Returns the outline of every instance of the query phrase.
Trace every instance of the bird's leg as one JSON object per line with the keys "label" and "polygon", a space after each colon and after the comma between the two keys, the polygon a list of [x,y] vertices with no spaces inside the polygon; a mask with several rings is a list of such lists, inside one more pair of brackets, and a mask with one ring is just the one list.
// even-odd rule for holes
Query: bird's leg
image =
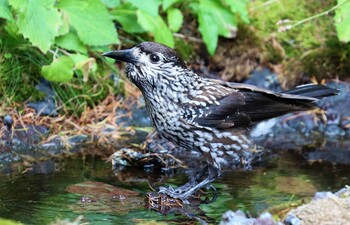
{"label": "bird's leg", "polygon": [[[186,203],[188,198],[192,195],[194,194],[200,189],[207,186],[207,185],[215,180],[219,175],[219,171],[217,168],[207,165],[203,170],[188,182],[185,184],[181,186],[176,188],[170,187],[160,187],[158,193],[169,195],[170,197],[180,199],[184,201]],[[204,176],[205,174],[206,176],[203,180],[199,181],[200,178]],[[213,186],[209,186],[215,191],[216,193],[216,189]]]}

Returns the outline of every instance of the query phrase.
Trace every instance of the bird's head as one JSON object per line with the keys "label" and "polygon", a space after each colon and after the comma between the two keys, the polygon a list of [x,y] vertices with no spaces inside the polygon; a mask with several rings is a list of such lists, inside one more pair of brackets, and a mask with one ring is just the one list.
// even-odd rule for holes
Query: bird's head
{"label": "bird's head", "polygon": [[174,80],[181,70],[186,69],[186,65],[184,61],[177,55],[176,51],[164,45],[158,43],[150,42],[144,42],[130,49],[122,50],[117,50],[104,53],[103,52],[103,56],[109,57],[118,60],[122,61],[127,63],[126,70],[126,76],[142,90],[147,86],[156,86],[158,82],[162,82],[164,78],[165,79],[170,80]]}

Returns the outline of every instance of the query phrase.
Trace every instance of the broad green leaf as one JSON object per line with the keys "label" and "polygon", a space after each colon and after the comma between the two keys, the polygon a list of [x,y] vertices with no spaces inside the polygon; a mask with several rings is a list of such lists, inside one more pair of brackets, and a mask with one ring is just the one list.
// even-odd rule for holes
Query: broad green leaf
{"label": "broad green leaf", "polygon": [[106,7],[110,8],[114,8],[120,6],[121,4],[120,0],[101,0],[101,1]]}
{"label": "broad green leaf", "polygon": [[62,23],[61,16],[57,9],[54,6],[55,0],[21,0],[19,3],[19,0],[9,0],[10,5],[12,5],[18,12],[17,26],[18,26],[20,33],[22,33],[24,37],[29,39],[33,45],[37,46],[42,52],[46,53],[50,48],[53,43],[54,39],[58,34],[59,27]]}
{"label": "broad green leaf", "polygon": [[6,0],[0,0],[0,18],[3,18],[9,20],[13,20],[13,18],[10,7],[9,8],[8,1]]}
{"label": "broad green leaf", "polygon": [[119,43],[119,41],[116,30],[112,21],[110,18],[107,10],[100,0],[77,0],[73,1],[69,0],[60,0],[58,4],[58,8],[67,14],[69,18],[70,24],[75,28],[80,39],[84,44],[93,46],[113,44]]}
{"label": "broad green leaf", "polygon": [[230,8],[232,12],[239,14],[242,19],[245,23],[249,23],[249,18],[247,6],[249,2],[249,0],[224,0],[224,1]]}
{"label": "broad green leaf", "polygon": [[59,29],[59,36],[64,35],[68,33],[70,28],[69,21],[69,19],[66,13],[62,12],[61,15],[62,20],[62,24]]}
{"label": "broad green leaf", "polygon": [[86,82],[88,81],[89,75],[90,73],[94,73],[97,69],[97,66],[95,58],[90,57],[90,59],[88,56],[80,54],[72,54],[68,56],[74,61],[75,66],[75,70],[76,74],[81,76],[83,77],[83,81]]}
{"label": "broad green leaf", "polygon": [[218,38],[219,35],[223,36],[227,38],[232,38],[236,36],[237,28],[235,15],[228,9],[223,6],[219,0],[200,0],[199,3],[193,3],[190,5],[195,12],[197,13],[199,25],[199,30],[207,47],[209,54],[213,55],[217,46]]}
{"label": "broad green leaf", "polygon": [[8,3],[15,9],[19,11],[19,10],[23,11],[25,8],[27,4],[28,0],[8,0]]}
{"label": "broad green leaf", "polygon": [[0,218],[0,224],[3,225],[24,225],[21,223],[10,220]]}
{"label": "broad green leaf", "polygon": [[350,40],[350,1],[344,0],[338,0],[338,5],[341,4],[342,4],[335,12],[334,21],[338,37],[340,41],[345,42],[349,42]]}
{"label": "broad green leaf", "polygon": [[180,0],[163,0],[162,5],[163,10],[165,11],[171,6],[176,3],[182,1]]}
{"label": "broad green leaf", "polygon": [[53,61],[50,65],[43,66],[41,71],[44,78],[50,81],[59,82],[67,82],[71,80],[73,76],[74,72],[73,71],[74,65],[74,61],[68,56],[61,56]]}
{"label": "broad green leaf", "polygon": [[136,22],[137,20],[136,10],[135,7],[134,7],[129,4],[122,4],[121,6],[114,9],[110,11],[110,14],[112,19],[117,21],[122,25],[122,29],[129,33],[140,33],[144,32],[144,29]]}
{"label": "broad green leaf", "polygon": [[221,35],[227,38],[232,38],[236,36],[237,28],[237,23],[235,15],[228,9],[223,6],[219,0],[200,0],[198,10],[202,13],[210,14],[212,19],[211,23],[211,26],[217,26],[218,28],[219,35]]}
{"label": "broad green leaf", "polygon": [[79,38],[75,32],[70,32],[62,36],[57,37],[55,41],[55,42],[59,47],[72,51],[83,53],[87,54],[87,49],[85,45],[81,42]]}
{"label": "broad green leaf", "polygon": [[156,0],[127,0],[125,1],[129,2],[139,9],[144,11],[154,17],[158,16],[158,1]]}
{"label": "broad green leaf", "polygon": [[204,43],[205,43],[209,53],[212,55],[214,55],[217,46],[219,33],[218,28],[217,26],[213,26],[213,20],[215,20],[215,19],[211,14],[207,13],[204,11],[199,11],[198,14],[199,30],[202,35]]}
{"label": "broad green leaf", "polygon": [[169,8],[167,12],[167,16],[169,27],[172,31],[176,32],[180,29],[183,22],[183,16],[180,10],[175,8]]}
{"label": "broad green leaf", "polygon": [[150,32],[154,34],[155,41],[166,45],[173,48],[174,46],[174,39],[172,33],[162,18],[159,16],[154,17],[142,10],[137,10],[137,20],[138,22],[145,30]]}

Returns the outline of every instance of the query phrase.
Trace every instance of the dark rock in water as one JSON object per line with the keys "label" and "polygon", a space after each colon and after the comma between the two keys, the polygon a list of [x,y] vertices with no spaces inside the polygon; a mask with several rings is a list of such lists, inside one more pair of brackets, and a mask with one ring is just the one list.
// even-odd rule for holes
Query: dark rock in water
{"label": "dark rock in water", "polygon": [[323,161],[340,164],[346,165],[350,165],[350,141],[348,140],[341,140],[343,141],[335,140],[326,140],[325,142],[319,145],[315,146],[314,145],[311,149],[307,147],[303,148],[302,149],[302,153],[301,153],[305,158],[311,162],[323,162]]}
{"label": "dark rock in water", "polygon": [[277,78],[277,75],[270,70],[266,68],[261,68],[263,69],[254,70],[253,72],[248,79],[244,81],[244,83],[257,86],[263,88],[269,89],[274,91],[281,92],[282,90],[281,84],[279,82]]}
{"label": "dark rock in water", "polygon": [[51,84],[46,80],[41,78],[41,82],[37,85],[36,84],[36,89],[44,93],[46,96],[43,101],[31,102],[27,103],[27,106],[36,110],[36,112],[40,115],[48,116],[52,116],[54,117],[58,115],[57,110],[57,108],[55,98],[55,94],[53,90],[52,89]]}

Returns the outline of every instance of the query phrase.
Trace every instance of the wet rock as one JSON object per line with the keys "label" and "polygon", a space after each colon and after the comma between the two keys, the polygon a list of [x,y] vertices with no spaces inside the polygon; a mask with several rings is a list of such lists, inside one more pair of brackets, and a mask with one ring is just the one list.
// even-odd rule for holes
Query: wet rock
{"label": "wet rock", "polygon": [[[119,124],[123,124],[123,126],[129,126],[144,127],[148,127],[152,126],[151,121],[148,115],[145,105],[143,97],[140,97],[137,101],[126,103],[127,108],[118,109],[117,114],[118,115],[125,115],[121,117],[118,117],[116,123]],[[128,113],[131,112],[131,114]]]}
{"label": "wet rock", "polygon": [[281,92],[282,90],[281,84],[280,84],[278,80],[277,75],[270,70],[266,68],[263,68],[255,70],[253,72],[248,79],[244,81],[244,83],[257,86],[263,88],[269,89],[274,91]]}
{"label": "wet rock", "polygon": [[245,213],[240,210],[238,210],[235,212],[229,210],[222,215],[222,219],[220,223],[220,225],[234,225],[238,224],[243,225],[250,225],[254,224],[255,219],[247,218],[245,214]]}
{"label": "wet rock", "polygon": [[326,224],[349,224],[350,218],[350,189],[346,188],[334,194],[329,192],[322,192],[316,193],[314,199],[309,203],[301,206],[289,212],[284,220],[285,224],[296,225],[303,224],[303,225]]}
{"label": "wet rock", "polygon": [[13,123],[13,120],[11,116],[10,115],[6,115],[3,120],[4,125],[6,126],[8,130],[10,130]]}
{"label": "wet rock", "polygon": [[16,152],[26,149],[31,146],[38,145],[42,139],[42,136],[44,136],[48,133],[48,129],[44,126],[39,126],[27,125],[26,127],[18,126],[17,125],[13,131],[5,130],[3,130],[0,138],[0,142],[3,148],[1,149],[0,148],[0,153],[2,152],[1,150],[6,150],[11,149],[18,151]]}
{"label": "wet rock", "polygon": [[324,131],[324,133],[327,137],[334,138],[339,138],[345,135],[346,133],[342,127],[338,126],[338,124],[331,124],[327,126],[326,127]]}
{"label": "wet rock", "polygon": [[238,210],[235,212],[229,210],[222,215],[222,219],[220,223],[220,225],[280,225],[281,223],[275,221],[273,217],[270,213],[266,212],[262,213],[258,218],[247,218],[247,217],[244,212],[240,211],[242,210]]}
{"label": "wet rock", "polygon": [[278,222],[275,221],[272,215],[268,212],[263,212],[263,213],[259,215],[259,216],[255,221],[253,225],[282,225],[282,223]]}
{"label": "wet rock", "polygon": [[134,191],[104,183],[102,182],[86,181],[81,183],[71,185],[66,188],[66,191],[72,194],[81,196],[79,201],[75,203],[68,205],[69,210],[76,212],[80,214],[85,214],[91,212],[100,212],[101,214],[114,213],[118,212],[118,215],[125,215],[133,210],[142,208],[144,206],[139,202],[142,202],[143,198],[139,196],[139,193]]}
{"label": "wet rock", "polygon": [[31,108],[35,109],[38,115],[50,116],[54,117],[58,115],[56,103],[55,98],[55,94],[53,90],[52,89],[51,85],[47,80],[43,79],[41,79],[39,84],[34,87],[38,90],[42,92],[46,95],[43,101],[31,102],[27,103],[27,106]]}
{"label": "wet rock", "polygon": [[288,215],[284,221],[284,224],[289,225],[301,225],[302,223],[302,221],[298,218],[293,215]]}
{"label": "wet rock", "polygon": [[350,164],[350,141],[348,140],[341,140],[343,141],[335,140],[326,140],[326,141],[322,143],[319,145],[313,146],[311,149],[307,146],[302,148],[302,152],[301,153],[304,157],[305,158],[311,162],[317,161],[320,162],[326,161],[327,162],[335,163],[339,164],[348,165]]}
{"label": "wet rock", "polygon": [[79,135],[75,135],[71,137],[70,137],[68,141],[70,145],[78,145],[84,143],[88,140],[89,137],[86,135],[81,134]]}
{"label": "wet rock", "polygon": [[121,200],[125,200],[126,197],[135,196],[139,196],[139,193],[128,189],[125,189],[120,187],[116,187],[112,185],[101,182],[87,181],[84,182],[80,183],[71,185],[66,188],[67,192],[81,195],[85,195],[97,197],[101,197],[100,196],[113,198],[118,197],[120,201]]}
{"label": "wet rock", "polygon": [[328,192],[316,192],[313,198],[313,200],[318,200],[326,198],[334,198],[337,196],[331,192],[327,191]]}

